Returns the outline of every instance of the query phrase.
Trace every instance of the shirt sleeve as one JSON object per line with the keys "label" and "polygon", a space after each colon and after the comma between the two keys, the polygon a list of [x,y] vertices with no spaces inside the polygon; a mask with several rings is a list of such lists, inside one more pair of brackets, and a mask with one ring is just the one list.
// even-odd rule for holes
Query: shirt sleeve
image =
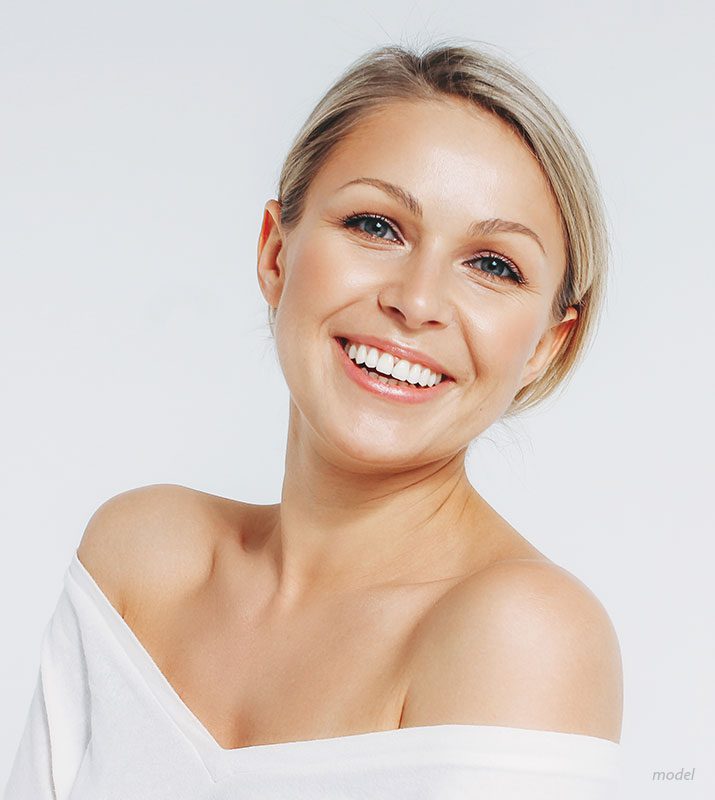
{"label": "shirt sleeve", "polygon": [[65,588],[60,595],[55,610],[43,632],[39,669],[25,724],[2,800],[68,800],[91,737],[91,717],[90,698],[80,625]]}

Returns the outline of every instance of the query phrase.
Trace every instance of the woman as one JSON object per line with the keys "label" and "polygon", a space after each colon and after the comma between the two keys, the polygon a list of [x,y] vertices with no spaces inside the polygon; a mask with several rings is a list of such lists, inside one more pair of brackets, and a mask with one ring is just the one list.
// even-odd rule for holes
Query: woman
{"label": "woman", "polygon": [[469,444],[494,422],[542,401],[564,383],[586,349],[603,297],[607,249],[601,202],[588,159],[564,117],[533,83],[503,60],[471,47],[439,46],[421,55],[394,45],[371,51],[353,65],[317,104],[291,148],[281,173],[278,199],[266,202],[256,269],[291,398],[285,473],[280,503],[263,507],[171,485],[146,486],[111,498],[92,517],[65,577],[65,589],[44,636],[40,675],[6,798],[469,797],[606,797],[616,776],[622,711],[621,661],[616,633],[603,606],[579,580],[537,550],[480,497],[465,475],[464,458]]}

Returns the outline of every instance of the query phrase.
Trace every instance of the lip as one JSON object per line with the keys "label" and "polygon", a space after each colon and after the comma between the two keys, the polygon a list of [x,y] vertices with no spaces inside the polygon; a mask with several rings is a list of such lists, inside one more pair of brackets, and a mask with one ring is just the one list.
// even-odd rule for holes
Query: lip
{"label": "lip", "polygon": [[442,381],[446,380],[455,381],[454,377],[447,373],[442,366],[427,355],[411,348],[391,342],[387,340],[376,337],[359,334],[354,335],[348,334],[339,334],[338,336],[355,343],[374,347],[380,350],[391,354],[399,358],[428,367],[432,371],[442,375]]}
{"label": "lip", "polygon": [[418,404],[432,399],[446,391],[448,386],[455,381],[444,378],[437,384],[431,387],[419,387],[387,384],[368,376],[363,369],[349,358],[340,339],[334,336],[333,340],[338,350],[338,356],[348,377],[357,384],[368,391],[383,398],[409,404]]}

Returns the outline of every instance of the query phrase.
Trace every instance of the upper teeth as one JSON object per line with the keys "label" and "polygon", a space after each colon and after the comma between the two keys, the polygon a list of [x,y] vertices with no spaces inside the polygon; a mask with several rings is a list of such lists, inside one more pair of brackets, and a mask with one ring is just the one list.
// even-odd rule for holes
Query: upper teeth
{"label": "upper teeth", "polygon": [[443,377],[441,373],[436,373],[425,366],[395,357],[374,347],[369,347],[363,344],[346,341],[344,348],[350,359],[358,364],[362,364],[379,372],[397,379],[422,386],[432,386],[440,382]]}

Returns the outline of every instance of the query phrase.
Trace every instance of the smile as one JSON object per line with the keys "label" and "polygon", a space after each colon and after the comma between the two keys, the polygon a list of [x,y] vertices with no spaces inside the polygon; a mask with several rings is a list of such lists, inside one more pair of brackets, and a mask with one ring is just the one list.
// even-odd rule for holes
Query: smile
{"label": "smile", "polygon": [[436,372],[418,362],[410,362],[374,347],[350,341],[344,337],[336,337],[335,340],[344,369],[351,379],[368,391],[386,398],[409,403],[419,403],[433,398],[444,391],[450,383],[454,383],[453,379],[441,373]]}

